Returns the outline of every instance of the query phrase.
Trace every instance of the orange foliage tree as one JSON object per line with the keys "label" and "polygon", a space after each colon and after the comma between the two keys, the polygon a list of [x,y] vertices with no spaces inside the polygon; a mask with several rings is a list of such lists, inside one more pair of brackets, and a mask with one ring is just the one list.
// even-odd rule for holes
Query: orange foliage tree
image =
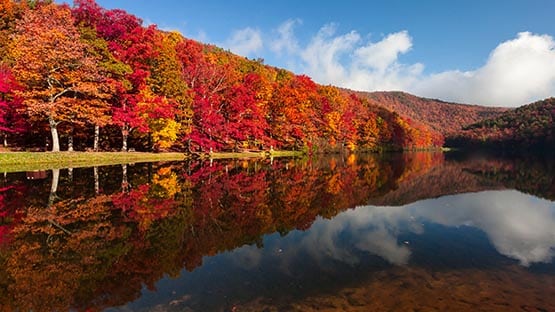
{"label": "orange foliage tree", "polygon": [[44,118],[48,121],[52,137],[52,151],[60,151],[58,125],[62,122],[73,122],[77,119],[86,119],[97,114],[95,107],[102,107],[104,102],[100,100],[106,97],[106,87],[104,78],[100,75],[100,71],[96,59],[86,53],[87,47],[80,39],[80,35],[73,22],[73,18],[68,7],[54,4],[37,3],[35,8],[27,10],[22,19],[18,21],[11,52],[15,61],[13,71],[16,79],[26,87],[20,94],[30,115],[35,117]]}

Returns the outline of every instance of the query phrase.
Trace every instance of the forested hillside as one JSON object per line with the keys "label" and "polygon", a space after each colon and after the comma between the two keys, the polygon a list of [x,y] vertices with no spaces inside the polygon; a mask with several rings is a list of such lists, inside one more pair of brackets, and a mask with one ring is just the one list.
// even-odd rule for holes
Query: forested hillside
{"label": "forested hillside", "polygon": [[439,132],[446,137],[452,136],[468,125],[475,123],[484,119],[492,118],[496,117],[509,110],[508,108],[486,107],[482,106],[452,103],[441,101],[441,100],[418,97],[404,92],[356,92],[357,95],[368,100],[370,104],[378,105],[396,112],[402,116],[430,126],[434,130]]}
{"label": "forested hillside", "polygon": [[498,117],[484,120],[470,125],[464,128],[459,135],[451,140],[450,144],[459,146],[478,145],[507,149],[524,148],[547,149],[552,151],[555,146],[555,98],[551,98],[526,105],[505,113]]}
{"label": "forested hillside", "polygon": [[265,65],[262,60],[249,60],[216,47],[185,38],[179,33],[159,30],[155,25],[144,26],[140,19],[122,10],[106,10],[91,0],[76,0],[73,7],[42,1],[22,1],[0,0],[0,107],[0,130],[5,145],[25,149],[126,150],[130,148],[141,150],[212,151],[273,148],[324,151],[345,148],[357,150],[410,149],[443,145],[443,137],[422,123],[401,117],[369,100],[334,87],[317,85],[308,77]]}

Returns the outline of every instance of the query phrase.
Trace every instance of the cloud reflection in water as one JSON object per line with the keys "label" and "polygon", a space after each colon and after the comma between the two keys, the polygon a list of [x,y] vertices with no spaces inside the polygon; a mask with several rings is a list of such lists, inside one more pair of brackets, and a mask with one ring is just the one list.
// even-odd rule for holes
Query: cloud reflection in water
{"label": "cloud reflection in water", "polygon": [[253,267],[263,258],[262,254],[267,253],[274,255],[279,250],[281,267],[285,271],[300,257],[310,257],[312,262],[324,269],[331,260],[351,265],[359,263],[360,250],[380,257],[395,265],[405,265],[409,263],[411,253],[410,246],[399,240],[399,236],[403,233],[422,234],[425,230],[424,224],[429,223],[450,227],[471,226],[483,231],[500,254],[518,260],[523,267],[535,263],[550,263],[555,255],[555,203],[541,199],[515,191],[485,191],[487,192],[460,194],[425,200],[399,207],[387,207],[365,206],[343,212],[331,220],[318,219],[307,232],[294,232],[281,239],[268,242],[264,251],[252,246],[245,246],[234,251],[229,255],[244,266]]}
{"label": "cloud reflection in water", "polygon": [[489,191],[485,192],[448,196],[432,200],[421,201],[405,207],[423,220],[447,226],[453,226],[468,225],[478,228],[486,233],[488,237],[499,253],[519,261],[522,265],[527,266],[533,263],[547,263],[551,262],[555,253],[555,203],[541,199],[515,191]]}

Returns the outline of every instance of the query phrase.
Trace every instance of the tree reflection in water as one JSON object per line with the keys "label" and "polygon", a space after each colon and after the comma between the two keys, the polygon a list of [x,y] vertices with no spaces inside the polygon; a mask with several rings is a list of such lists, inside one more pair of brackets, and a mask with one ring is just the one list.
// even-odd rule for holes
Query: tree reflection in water
{"label": "tree reflection in water", "polygon": [[[347,264],[344,276],[334,287],[353,284],[348,279],[359,274],[348,267],[362,269],[361,265],[371,254],[380,258],[372,271],[374,275],[360,274],[370,286],[380,276],[416,274],[430,274],[414,257],[418,245],[403,244],[405,237],[423,234],[425,222],[446,226],[475,226],[485,233],[500,253],[528,265],[537,262],[550,262],[553,250],[553,234],[542,230],[535,242],[533,236],[522,236],[518,226],[506,228],[514,216],[527,224],[526,231],[540,228],[532,224],[536,218],[552,223],[553,209],[551,202],[542,201],[542,213],[536,215],[534,210],[512,209],[495,206],[495,192],[469,197],[444,197],[431,201],[418,201],[453,194],[510,188],[529,192],[537,196],[553,199],[553,167],[551,163],[531,162],[521,159],[478,158],[446,159],[442,153],[410,153],[386,156],[368,155],[350,155],[307,160],[243,160],[160,164],[74,169],[70,180],[66,170],[49,173],[51,180],[25,181],[20,174],[8,174],[0,188],[0,299],[2,310],[97,310],[125,304],[144,295],[143,285],[154,292],[157,282],[167,276],[184,278],[183,268],[200,276],[205,268],[210,268],[211,255],[241,264],[246,276],[257,270],[271,276],[278,274],[260,264],[268,263],[290,272],[307,269],[298,276],[315,276],[334,269],[338,262]],[[327,296],[318,294],[318,285],[312,284],[312,289],[298,290],[306,300],[326,301]],[[260,294],[236,294],[236,299],[255,309]],[[517,204],[523,197],[514,191],[499,197]],[[529,181],[552,181],[531,191]],[[348,209],[369,204],[401,207],[368,207]],[[466,209],[443,209],[449,205],[461,205]],[[394,281],[379,280],[385,286],[393,287]],[[521,274],[530,274],[524,269],[510,269]],[[292,299],[285,288],[283,298]],[[471,203],[489,203],[487,208]],[[364,290],[353,290],[353,294],[361,294]],[[297,264],[297,268],[287,268],[289,264]],[[392,269],[389,263],[401,266]],[[299,301],[300,307],[309,301]]]}

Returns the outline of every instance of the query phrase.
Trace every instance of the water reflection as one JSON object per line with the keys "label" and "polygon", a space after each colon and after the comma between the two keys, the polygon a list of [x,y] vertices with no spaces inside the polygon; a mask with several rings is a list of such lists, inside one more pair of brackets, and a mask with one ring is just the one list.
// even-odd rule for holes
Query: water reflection
{"label": "water reflection", "polygon": [[515,191],[493,191],[474,194],[467,194],[443,197],[438,199],[420,202],[407,206],[406,210],[412,215],[419,219],[447,226],[470,226],[475,227],[486,233],[488,237],[499,253],[518,260],[521,264],[527,266],[533,263],[542,262],[551,262],[555,253],[555,203]]}
{"label": "water reflection", "polygon": [[[379,256],[393,264],[403,265],[408,263],[411,255],[410,242],[400,240],[399,236],[409,233],[422,234],[425,230],[425,224],[437,224],[449,227],[474,227],[484,232],[499,253],[517,260],[524,266],[539,262],[548,263],[552,261],[555,251],[555,203],[515,191],[488,191],[484,192],[449,196],[436,199],[426,200],[400,207],[383,207],[367,206],[344,212],[330,220],[318,220],[299,242],[291,242],[292,255],[300,254],[303,248],[318,264],[330,259],[352,264],[360,261],[350,247]],[[349,244],[345,244],[345,237],[349,237]]]}
{"label": "water reflection", "polygon": [[[370,307],[380,309],[381,296],[372,295],[375,301],[360,299],[373,292],[402,298],[416,305],[422,297],[450,300],[444,308],[498,310],[513,306],[528,293],[543,300],[550,297],[555,285],[555,268],[550,265],[548,278],[533,275],[525,270],[514,268],[513,262],[501,255],[517,260],[525,267],[537,262],[551,262],[555,240],[554,234],[555,204],[517,191],[487,191],[478,193],[449,196],[419,202],[400,207],[363,206],[340,213],[331,220],[318,218],[308,231],[293,231],[284,236],[274,235],[265,236],[262,248],[252,245],[246,245],[227,253],[205,259],[204,265],[191,273],[183,271],[177,280],[163,280],[157,284],[157,289],[164,289],[169,294],[179,290],[175,296],[145,290],[141,299],[125,307],[132,310],[166,307],[163,302],[173,302],[176,310],[187,307],[197,310],[218,310],[235,305],[259,311],[271,307],[286,310],[301,311],[335,306],[337,310],[347,310],[344,298],[333,295],[346,286],[349,290],[346,296],[353,296]],[[304,296],[310,296],[314,287],[328,297],[307,300]],[[460,295],[454,297],[445,289],[452,289],[454,285],[461,285]],[[553,307],[555,302],[547,300],[540,308]],[[428,308],[438,307],[437,303],[428,302]],[[352,287],[370,280],[370,285]],[[524,299],[525,304],[534,304],[534,300]],[[237,291],[237,287],[246,290],[247,294]],[[287,305],[288,302],[299,302],[296,306]],[[399,302],[390,302],[391,308]]]}
{"label": "water reflection", "polygon": [[340,214],[331,220],[319,220],[302,238],[299,243],[292,243],[287,250],[291,251],[292,256],[300,254],[302,249],[318,263],[325,267],[330,260],[344,262],[350,265],[357,264],[359,260],[353,248],[357,251],[363,251],[377,255],[394,264],[400,265],[408,263],[410,255],[410,248],[398,242],[397,235],[401,229],[401,222],[406,221],[399,217],[399,209],[372,209],[358,208]]}
{"label": "water reflection", "polygon": [[[123,305],[121,309],[148,310],[158,307],[181,310],[218,311],[259,298],[275,298],[274,306],[289,310],[284,304],[319,294],[330,294],[346,287],[377,279],[382,286],[394,281],[390,275],[414,269],[454,272],[472,269],[505,270],[517,261],[522,265],[511,278],[522,279],[528,266],[552,261],[555,244],[553,202],[519,192],[528,192],[547,199],[553,199],[553,165],[549,162],[492,158],[445,158],[444,154],[416,153],[385,156],[342,156],[312,160],[268,160],[142,164],[52,171],[44,179],[28,180],[25,173],[6,174],[0,186],[0,310],[35,310],[102,309]],[[531,188],[529,181],[544,181],[540,188]],[[550,264],[546,272],[554,272]]]}

